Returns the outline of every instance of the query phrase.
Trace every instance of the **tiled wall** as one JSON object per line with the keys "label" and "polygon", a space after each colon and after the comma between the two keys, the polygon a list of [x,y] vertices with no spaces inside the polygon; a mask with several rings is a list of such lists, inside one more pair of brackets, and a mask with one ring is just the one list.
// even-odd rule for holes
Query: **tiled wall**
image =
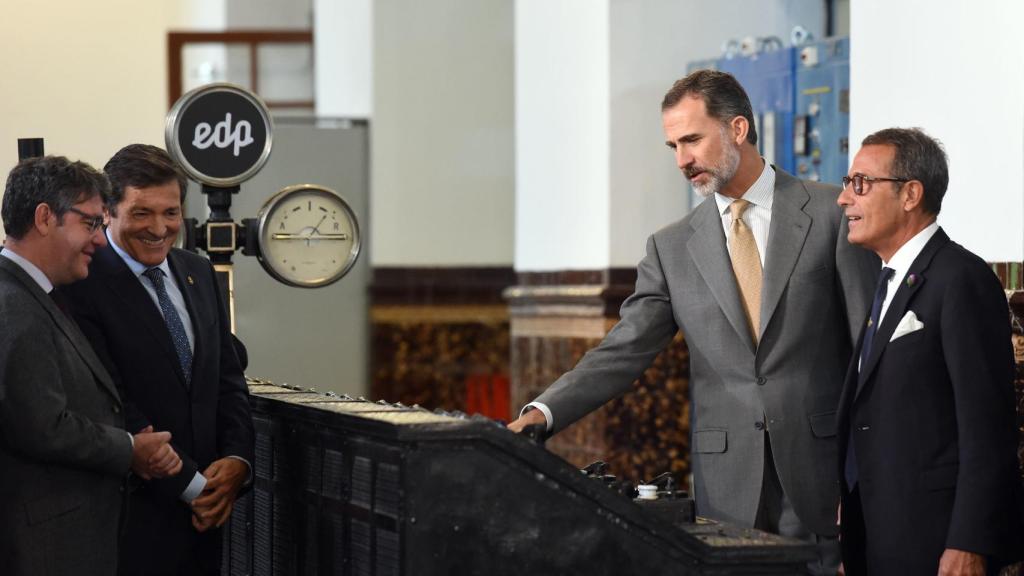
{"label": "tiled wall", "polygon": [[1020,437],[1018,456],[1022,478],[1024,478],[1024,264],[1016,262],[992,263],[992,268],[1001,281],[1006,290],[1009,304],[1012,332],[1013,347],[1016,364],[1016,373],[1015,382],[1017,406],[1017,420]]}
{"label": "tiled wall", "polygon": [[509,359],[509,322],[508,307],[501,298],[502,290],[513,283],[514,274],[508,268],[383,268],[375,270],[371,293],[371,398],[446,410],[479,413],[498,419],[507,419],[511,410],[508,405]]}

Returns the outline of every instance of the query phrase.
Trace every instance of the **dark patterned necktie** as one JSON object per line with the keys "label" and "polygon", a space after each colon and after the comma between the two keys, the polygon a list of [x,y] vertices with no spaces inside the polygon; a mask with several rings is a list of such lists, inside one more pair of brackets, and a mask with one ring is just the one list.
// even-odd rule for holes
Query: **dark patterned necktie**
{"label": "dark patterned necktie", "polygon": [[[886,297],[888,284],[895,272],[892,268],[883,267],[880,273],[872,306],[871,313],[866,326],[860,354],[860,361],[858,372],[864,367],[870,355],[873,343],[873,339],[879,325],[881,309]],[[851,421],[851,431],[846,453],[844,471],[848,489],[852,491],[856,485],[858,477],[858,471],[854,449],[854,436]]]}
{"label": "dark patterned necktie", "polygon": [[888,284],[895,272],[892,268],[884,267],[880,273],[872,306],[870,318],[868,320],[862,345],[860,359],[860,366],[864,365],[870,355],[873,343],[873,339],[880,321],[880,315],[881,309],[886,297]]}
{"label": "dark patterned necktie", "polygon": [[182,321],[171,301],[164,283],[164,272],[158,268],[150,268],[143,273],[152,283],[156,291],[159,304],[173,344],[178,356],[179,362],[187,384],[190,380],[192,360],[192,353]]}

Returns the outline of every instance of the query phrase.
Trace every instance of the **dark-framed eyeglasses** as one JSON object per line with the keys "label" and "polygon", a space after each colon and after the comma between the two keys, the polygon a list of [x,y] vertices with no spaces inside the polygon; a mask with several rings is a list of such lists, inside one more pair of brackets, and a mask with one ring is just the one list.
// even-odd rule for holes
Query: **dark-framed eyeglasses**
{"label": "dark-framed eyeglasses", "polygon": [[90,214],[70,206],[67,210],[78,215],[81,217],[82,221],[89,229],[90,233],[94,233],[101,229],[107,222],[107,218],[105,214],[99,215]]}
{"label": "dark-framed eyeglasses", "polygon": [[866,183],[870,185],[876,182],[892,182],[905,183],[911,181],[907,179],[884,177],[872,177],[859,174],[855,174],[852,176],[843,176],[842,181],[844,190],[852,184],[854,193],[859,196],[865,195],[867,191],[865,190],[864,185]]}

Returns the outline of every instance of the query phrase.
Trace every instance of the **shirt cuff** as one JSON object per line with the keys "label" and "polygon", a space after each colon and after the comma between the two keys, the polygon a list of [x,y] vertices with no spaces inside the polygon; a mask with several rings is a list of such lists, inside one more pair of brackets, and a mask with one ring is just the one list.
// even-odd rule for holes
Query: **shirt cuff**
{"label": "shirt cuff", "polygon": [[252,484],[253,476],[253,469],[251,464],[245,459],[239,456],[229,455],[228,458],[232,458],[238,460],[242,462],[247,465],[248,473],[245,481],[242,486],[248,486]]}
{"label": "shirt cuff", "polygon": [[207,482],[206,478],[201,473],[197,471],[189,484],[185,489],[180,496],[180,499],[187,504],[191,504],[191,502],[200,496]]}
{"label": "shirt cuff", "polygon": [[553,428],[553,418],[549,407],[543,403],[537,402],[531,402],[522,409],[520,416],[524,415],[530,408],[536,409],[541,411],[545,418],[546,424],[546,430],[550,432]]}
{"label": "shirt cuff", "polygon": [[134,450],[134,437],[131,433],[127,432],[126,433],[130,440],[131,445],[133,452]]}

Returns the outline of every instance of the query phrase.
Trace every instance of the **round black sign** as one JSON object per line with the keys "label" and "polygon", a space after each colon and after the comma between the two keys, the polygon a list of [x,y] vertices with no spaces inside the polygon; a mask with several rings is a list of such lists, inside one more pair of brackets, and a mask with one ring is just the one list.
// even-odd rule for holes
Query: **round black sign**
{"label": "round black sign", "polygon": [[272,126],[269,113],[264,103],[248,90],[232,84],[220,83],[200,87],[182,96],[168,113],[165,130],[165,138],[168,151],[191,178],[211,186],[226,187],[237,185],[255,175],[268,160],[272,141]]}

